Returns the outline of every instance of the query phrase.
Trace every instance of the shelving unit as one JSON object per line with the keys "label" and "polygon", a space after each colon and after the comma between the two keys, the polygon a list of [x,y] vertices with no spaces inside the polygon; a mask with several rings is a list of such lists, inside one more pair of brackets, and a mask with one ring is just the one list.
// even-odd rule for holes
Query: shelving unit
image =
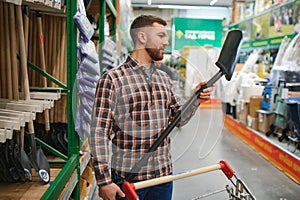
{"label": "shelving unit", "polygon": [[[77,7],[76,3],[74,1],[68,0],[66,13],[67,19],[67,50],[68,48],[67,57],[67,79],[68,113],[68,160],[65,165],[60,172],[51,185],[40,199],[57,199],[59,196],[59,199],[68,199],[73,193],[73,199],[80,199],[80,191],[79,180],[90,160],[90,155],[88,147],[80,159],[79,152],[82,145],[87,143],[87,141],[81,142],[78,136],[75,132],[74,122],[73,117],[73,112],[72,108],[76,107],[75,103],[76,101],[72,95],[75,91],[73,87],[73,83],[75,82],[77,69],[77,60],[73,58],[77,58],[76,49],[76,43],[77,31],[73,20],[73,16],[75,15]],[[100,14],[98,22],[99,24],[99,43],[104,42],[104,29],[106,12],[107,6],[114,17],[112,30],[116,30],[116,8],[117,4],[116,0],[113,3],[109,0],[99,0],[99,12]],[[93,181],[92,187],[90,189],[90,193],[92,193],[96,185]],[[102,69],[101,65],[99,69]]]}
{"label": "shelving unit", "polygon": [[[22,1],[23,5],[29,6],[31,10],[38,11],[45,14],[55,16],[66,17],[67,47],[66,68],[67,79],[65,84],[49,74],[45,72],[31,62],[27,62],[27,66],[31,68],[59,87],[55,88],[47,88],[31,87],[31,96],[37,98],[41,98],[41,94],[44,98],[55,100],[59,99],[62,95],[66,95],[67,99],[67,119],[68,147],[68,155],[65,155],[55,149],[38,138],[36,138],[36,143],[48,150],[57,157],[49,161],[51,165],[51,177],[50,184],[43,185],[38,182],[38,178],[34,173],[33,182],[6,184],[0,184],[0,188],[8,192],[11,195],[3,194],[0,197],[9,198],[44,199],[81,199],[80,181],[82,176],[90,163],[91,157],[89,150],[87,138],[85,141],[81,141],[78,135],[75,131],[75,126],[73,117],[74,109],[76,106],[76,100],[75,96],[76,90],[74,86],[76,80],[77,66],[77,30],[73,18],[77,10],[77,5],[76,1],[66,0],[66,6],[62,6],[59,1],[48,0],[41,3],[33,1]],[[117,11],[117,0],[98,0],[99,8],[99,43],[104,42],[104,33],[105,17],[109,16],[111,24],[111,34],[115,35],[116,31]],[[17,129],[29,120],[33,121],[35,116],[29,115],[23,112],[24,118],[18,122],[11,122],[11,128]],[[88,189],[87,197],[91,197],[96,186],[96,182],[94,181]],[[1,129],[0,140],[4,136],[11,134],[12,132]],[[53,106],[52,101],[48,101],[39,107],[46,108]],[[46,97],[42,95],[44,91],[50,92]],[[41,112],[44,110],[33,110],[36,112]],[[37,109],[35,104],[31,109]],[[80,150],[84,152],[80,156]],[[30,107],[28,105],[22,107]],[[23,116],[20,114],[17,116]]]}
{"label": "shelving unit", "polygon": [[[269,35],[263,35],[261,39],[255,39],[254,36],[254,30],[251,30],[254,28],[253,21],[255,20],[259,20],[263,23],[265,22],[269,22],[270,18],[270,16],[272,12],[280,9],[281,8],[289,6],[295,7],[296,5],[300,3],[300,1],[298,0],[291,0],[271,8],[251,17],[248,17],[236,23],[231,24],[227,27],[230,29],[240,29],[248,34],[250,33],[250,35],[247,35],[247,39],[244,39],[242,46],[243,51],[244,50],[250,50],[258,48],[269,49],[274,49],[278,48],[283,38],[286,36],[290,38],[293,38],[296,34],[293,32],[288,31],[288,33],[286,34],[282,34],[279,36],[273,36],[269,33],[265,33]],[[293,22],[296,20],[295,15],[296,10],[294,10],[293,17]],[[269,23],[267,24],[262,24],[267,26],[264,27],[269,29],[270,26]],[[266,18],[268,19],[264,19],[264,16],[268,17]],[[262,29],[264,28],[263,26]]]}

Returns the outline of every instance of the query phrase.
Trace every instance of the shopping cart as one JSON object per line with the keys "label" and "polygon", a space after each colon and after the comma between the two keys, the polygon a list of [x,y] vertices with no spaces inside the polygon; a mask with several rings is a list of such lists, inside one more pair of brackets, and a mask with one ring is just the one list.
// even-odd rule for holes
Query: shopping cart
{"label": "shopping cart", "polygon": [[292,98],[287,98],[285,101],[287,105],[288,111],[288,122],[290,130],[290,134],[288,136],[288,143],[287,141],[288,149],[289,151],[294,152],[300,147],[300,97],[296,97]]}
{"label": "shopping cart", "polygon": [[128,200],[138,200],[139,198],[135,191],[141,189],[161,184],[181,179],[201,174],[217,170],[221,170],[231,182],[232,186],[226,185],[224,190],[221,190],[204,195],[192,199],[197,200],[223,191],[227,191],[229,200],[255,200],[254,195],[250,191],[244,182],[236,176],[234,171],[225,160],[221,160],[218,164],[200,168],[189,171],[182,173],[152,179],[144,181],[134,183],[124,182],[122,185],[122,189],[126,196]]}

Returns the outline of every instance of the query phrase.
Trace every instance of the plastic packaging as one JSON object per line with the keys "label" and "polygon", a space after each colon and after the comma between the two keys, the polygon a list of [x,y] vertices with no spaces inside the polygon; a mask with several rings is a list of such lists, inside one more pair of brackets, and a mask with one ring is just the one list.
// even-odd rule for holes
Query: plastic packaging
{"label": "plastic packaging", "polygon": [[95,75],[100,76],[100,68],[98,63],[94,63],[94,62],[87,58],[83,58],[83,59],[80,65],[80,69]]}
{"label": "plastic packaging", "polygon": [[82,54],[93,62],[96,63],[98,63],[98,55],[96,51],[95,45],[93,41],[89,40],[88,42],[80,42],[80,49]]}
{"label": "plastic packaging", "polygon": [[89,41],[93,35],[94,34],[94,30],[92,24],[91,24],[86,16],[80,12],[79,8],[76,13],[73,17],[78,29],[79,29],[80,33],[84,36],[85,41]]}

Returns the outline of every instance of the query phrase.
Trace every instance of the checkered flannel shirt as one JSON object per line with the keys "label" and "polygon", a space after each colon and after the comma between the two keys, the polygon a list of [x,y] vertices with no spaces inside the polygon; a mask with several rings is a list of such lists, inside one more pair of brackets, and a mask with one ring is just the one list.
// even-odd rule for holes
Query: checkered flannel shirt
{"label": "checkered flannel shirt", "polygon": [[[177,111],[180,111],[181,105],[179,100],[174,91],[171,80],[166,73],[160,70],[152,63],[153,70],[152,76],[148,77],[143,71],[143,66],[139,65],[130,55],[127,60],[121,65],[103,74],[98,83],[95,98],[92,118],[91,131],[89,139],[91,150],[94,160],[94,167],[96,179],[99,186],[107,185],[112,182],[109,169],[113,169],[120,177],[125,177],[134,165],[156,140],[174,117]],[[167,137],[154,153],[150,157],[147,164],[141,168],[134,180],[144,180],[162,176],[169,175],[172,171],[172,166],[170,150],[170,137]],[[180,125],[185,124],[197,110],[198,104],[191,108],[186,115],[181,117]],[[112,157],[110,161],[109,155],[110,149],[109,140],[111,140]]]}

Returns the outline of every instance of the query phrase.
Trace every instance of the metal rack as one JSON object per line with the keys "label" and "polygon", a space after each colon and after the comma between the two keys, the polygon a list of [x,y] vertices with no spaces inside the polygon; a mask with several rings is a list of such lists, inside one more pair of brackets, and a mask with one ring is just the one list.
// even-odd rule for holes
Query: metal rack
{"label": "metal rack", "polygon": [[[24,5],[30,6],[34,10],[42,10],[42,12],[57,16],[66,16],[67,48],[67,69],[66,67],[67,78],[66,85],[57,79],[39,68],[32,63],[27,61],[27,67],[29,67],[58,86],[58,88],[31,88],[30,96],[34,99],[40,99],[42,100],[32,106],[27,103],[22,105],[12,104],[13,107],[20,106],[24,109],[26,108],[31,109],[35,112],[43,112],[44,109],[48,109],[53,106],[53,101],[59,99],[61,94],[67,95],[67,115],[68,119],[67,123],[68,141],[68,155],[63,154],[38,138],[35,138],[36,143],[49,151],[58,157],[58,161],[52,161],[55,165],[59,165],[60,169],[55,169],[56,176],[50,185],[42,185],[37,188],[39,193],[36,198],[45,199],[68,199],[72,196],[72,199],[80,199],[80,179],[88,165],[91,157],[87,147],[82,155],[80,155],[80,149],[87,146],[87,140],[81,141],[78,135],[75,131],[75,126],[73,117],[74,109],[76,106],[76,88],[73,84],[76,84],[77,62],[77,29],[73,17],[77,10],[77,1],[67,0],[65,6],[66,10],[55,8],[60,6],[55,4],[61,1],[52,0],[48,0],[46,1],[25,1]],[[13,133],[12,130],[17,130],[27,122],[35,120],[35,115],[30,112],[7,113],[7,111],[2,111],[0,105],[0,112],[5,113],[5,116],[1,118],[1,121],[10,121],[11,127],[8,129],[0,129],[0,141],[3,141],[7,138],[11,138]],[[105,40],[104,35],[105,17],[108,15],[113,17],[112,30],[111,34],[115,36],[116,30],[117,0],[98,0],[99,10],[100,15],[98,20],[99,26],[99,44]],[[25,195],[35,198],[28,190]],[[10,116],[20,119],[17,121],[12,121]],[[95,181],[89,193],[91,193],[96,185]],[[10,105],[10,102],[5,102],[5,105]],[[19,186],[13,186],[17,191]],[[0,104],[6,99],[0,100]],[[45,95],[45,91],[50,92]],[[100,65],[100,69],[104,68]],[[101,54],[98,55],[101,59]]]}
{"label": "metal rack", "polygon": [[[61,199],[68,199],[73,193],[73,199],[80,199],[80,190],[79,181],[82,174],[90,159],[90,153],[85,153],[81,159],[79,155],[80,148],[82,144],[78,136],[75,132],[74,122],[73,117],[73,112],[72,108],[75,108],[76,101],[72,95],[75,91],[73,85],[75,82],[77,69],[76,48],[76,43],[77,31],[73,19],[74,14],[76,13],[77,7],[76,2],[69,0],[67,0],[67,8],[66,12],[67,22],[67,50],[68,48],[67,57],[67,83],[66,90],[67,98],[68,106],[67,104],[68,116],[68,157],[66,163],[60,172],[51,185],[46,191],[41,198],[45,200],[48,199],[57,199],[58,197]],[[116,0],[112,1],[108,0],[99,0],[99,10],[100,16],[98,21],[99,25],[99,43],[104,42],[104,27],[106,12],[106,7],[108,7],[114,17],[113,29],[115,34],[116,24],[116,17],[117,13],[115,8],[117,4]],[[102,69],[101,65],[99,69]]]}

